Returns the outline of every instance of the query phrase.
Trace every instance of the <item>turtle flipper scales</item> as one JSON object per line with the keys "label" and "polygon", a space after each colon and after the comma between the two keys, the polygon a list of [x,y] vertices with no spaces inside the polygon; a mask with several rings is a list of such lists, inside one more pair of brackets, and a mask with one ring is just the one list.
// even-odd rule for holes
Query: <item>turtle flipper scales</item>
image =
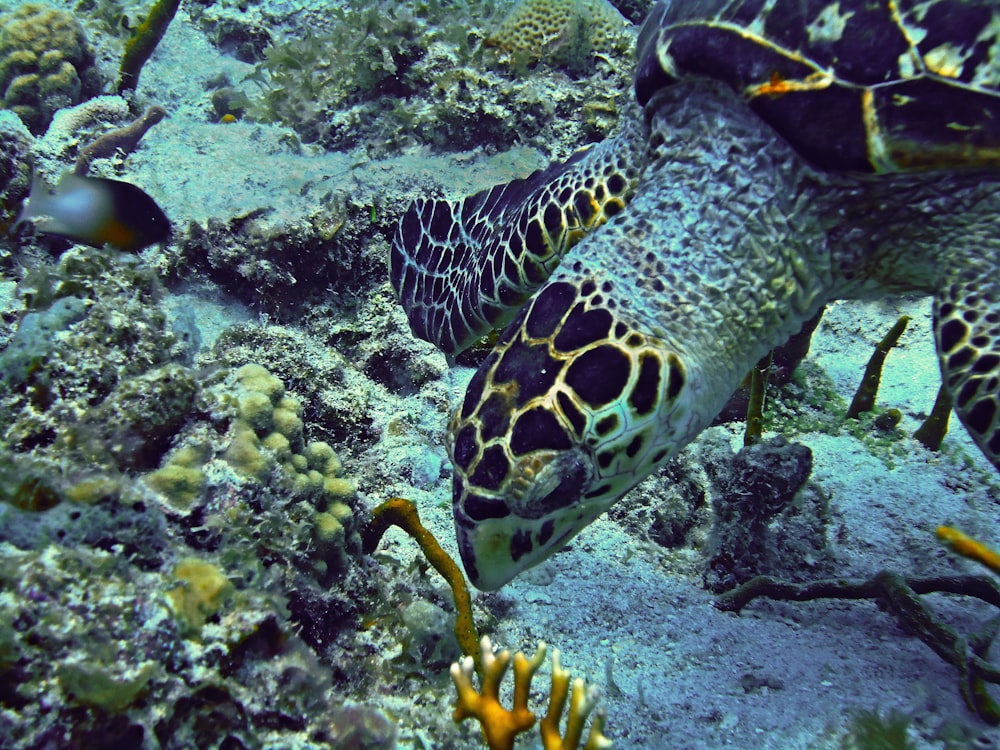
{"label": "turtle flipper scales", "polygon": [[975,263],[962,271],[954,281],[937,292],[934,301],[935,339],[945,385],[951,395],[955,411],[971,436],[989,460],[1000,470],[1000,255],[994,245],[993,252],[980,254]]}
{"label": "turtle flipper scales", "polygon": [[[530,178],[457,202],[421,201],[403,217],[390,262],[392,280],[415,333],[453,354],[495,326],[507,326],[475,374],[449,428],[454,517],[460,553],[472,583],[492,590],[562,548],[573,536],[706,427],[753,364],[830,301],[914,292],[936,295],[936,332],[943,374],[960,417],[990,460],[1000,468],[1000,82],[995,62],[1000,33],[994,0],[941,3],[798,0],[695,0],[659,3],[640,32],[635,89],[642,110],[616,139]],[[597,229],[610,212],[625,210]]]}
{"label": "turtle flipper scales", "polygon": [[553,272],[566,252],[588,233],[622,210],[635,190],[642,169],[645,138],[639,125],[631,124],[616,137],[528,177],[488,189],[462,200],[419,200],[413,203],[400,221],[390,254],[390,279],[414,333],[451,356],[463,351],[489,332],[505,324]]}
{"label": "turtle flipper scales", "polygon": [[[667,108],[689,127],[685,131],[657,112],[651,118],[653,149],[639,189],[624,214],[581,241],[505,330],[472,379],[449,428],[449,449],[454,467],[453,506],[459,550],[471,582],[481,589],[495,589],[550,555],[708,426],[755,361],[799,329],[829,298],[833,268],[814,186],[792,151],[727,91],[714,96],[680,90]],[[748,147],[735,150],[716,143],[712,132],[720,123]],[[697,137],[709,148],[689,149]]]}

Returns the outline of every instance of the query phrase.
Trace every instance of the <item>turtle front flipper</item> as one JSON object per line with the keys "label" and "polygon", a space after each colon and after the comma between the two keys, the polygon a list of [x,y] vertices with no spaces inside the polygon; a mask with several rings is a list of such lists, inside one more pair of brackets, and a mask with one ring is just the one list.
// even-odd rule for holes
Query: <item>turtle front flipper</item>
{"label": "turtle front flipper", "polygon": [[506,324],[553,272],[566,252],[588,233],[622,210],[635,191],[643,166],[646,141],[641,125],[633,121],[616,137],[528,177],[483,191],[463,200],[418,200],[411,205],[398,225],[390,257],[390,279],[414,333],[451,356],[463,351],[489,332]]}
{"label": "turtle front flipper", "polygon": [[952,397],[955,411],[973,439],[992,463],[1000,470],[1000,257],[994,252],[977,254],[975,264],[966,268],[935,294],[934,303],[935,338],[945,385]]}

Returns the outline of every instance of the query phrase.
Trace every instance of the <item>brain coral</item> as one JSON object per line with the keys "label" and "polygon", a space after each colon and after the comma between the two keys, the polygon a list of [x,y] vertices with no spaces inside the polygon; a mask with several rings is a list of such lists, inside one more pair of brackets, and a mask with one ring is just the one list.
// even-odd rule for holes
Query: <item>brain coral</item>
{"label": "brain coral", "polygon": [[0,87],[3,97],[3,105],[17,113],[34,134],[45,131],[54,111],[80,102],[98,92],[99,83],[93,58],[82,27],[70,13],[41,3],[26,3],[0,18]]}
{"label": "brain coral", "polygon": [[594,51],[607,50],[619,39],[628,22],[607,0],[520,0],[501,24],[495,33],[487,39],[487,43],[525,57],[529,62],[545,58],[558,62],[585,62]]}

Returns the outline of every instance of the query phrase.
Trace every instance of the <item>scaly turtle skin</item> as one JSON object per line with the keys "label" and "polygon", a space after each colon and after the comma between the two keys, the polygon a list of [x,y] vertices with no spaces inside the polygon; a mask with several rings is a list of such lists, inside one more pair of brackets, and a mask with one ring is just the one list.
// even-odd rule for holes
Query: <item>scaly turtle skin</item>
{"label": "scaly turtle skin", "polygon": [[640,34],[635,89],[641,107],[617,137],[533,176],[459,201],[418,201],[401,220],[390,262],[392,280],[415,332],[453,355],[494,326],[507,326],[474,377],[450,427],[456,532],[465,568],[476,587],[494,589],[550,555],[708,425],[752,365],[832,300],[917,291],[934,295],[935,337],[943,374],[961,420],[988,458],[1000,467],[1000,8],[986,1],[883,2],[791,0],[663,2],[652,11]]}

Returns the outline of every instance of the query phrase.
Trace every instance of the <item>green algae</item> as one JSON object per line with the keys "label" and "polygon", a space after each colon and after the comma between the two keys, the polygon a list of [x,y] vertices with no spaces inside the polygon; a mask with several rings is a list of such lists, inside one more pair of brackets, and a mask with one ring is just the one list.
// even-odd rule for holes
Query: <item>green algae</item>
{"label": "green algae", "polygon": [[146,689],[159,667],[154,663],[148,662],[138,667],[134,674],[126,675],[115,675],[110,673],[104,665],[89,663],[68,663],[59,664],[56,668],[55,674],[61,688],[72,700],[86,706],[102,709],[109,712],[118,712],[133,704]]}

